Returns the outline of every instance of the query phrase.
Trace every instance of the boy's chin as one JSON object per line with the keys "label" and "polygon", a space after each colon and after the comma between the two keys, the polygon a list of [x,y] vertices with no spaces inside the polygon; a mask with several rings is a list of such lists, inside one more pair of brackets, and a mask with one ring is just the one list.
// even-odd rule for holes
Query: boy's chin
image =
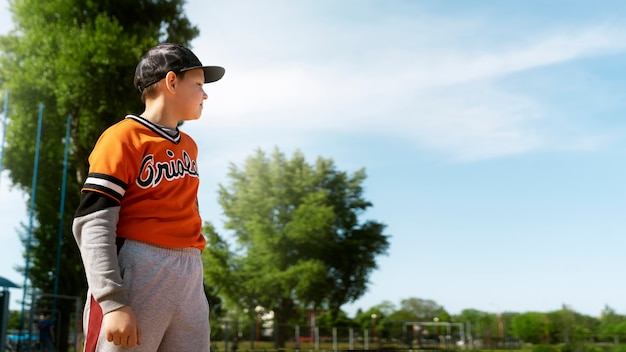
{"label": "boy's chin", "polygon": [[188,117],[182,120],[183,121],[192,121],[200,119],[201,115],[200,115],[193,117],[195,116]]}

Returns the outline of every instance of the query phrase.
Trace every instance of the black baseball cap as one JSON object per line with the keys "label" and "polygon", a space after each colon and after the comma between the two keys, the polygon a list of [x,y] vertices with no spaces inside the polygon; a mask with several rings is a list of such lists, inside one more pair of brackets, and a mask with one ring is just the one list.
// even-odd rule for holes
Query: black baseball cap
{"label": "black baseball cap", "polygon": [[170,70],[177,73],[199,68],[204,69],[205,83],[215,82],[223,77],[225,70],[223,67],[215,66],[203,66],[201,62],[191,50],[179,44],[164,43],[154,47],[144,54],[136,68],[134,80],[135,87],[141,92],[147,87],[159,81],[165,77]]}

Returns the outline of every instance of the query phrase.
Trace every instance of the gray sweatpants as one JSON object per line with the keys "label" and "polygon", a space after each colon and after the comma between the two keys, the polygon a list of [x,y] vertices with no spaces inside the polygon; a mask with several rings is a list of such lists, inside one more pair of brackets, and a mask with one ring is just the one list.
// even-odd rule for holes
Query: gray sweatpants
{"label": "gray sweatpants", "polygon": [[[100,333],[95,350],[103,352],[124,351],[176,352],[187,351],[200,352],[209,351],[210,341],[209,308],[203,288],[203,271],[200,250],[194,248],[174,249],[155,246],[141,242],[126,240],[119,253],[119,261],[124,283],[128,290],[131,301],[131,307],[136,315],[142,332],[141,345],[131,349],[116,346]],[[98,317],[94,317],[91,307],[95,302],[88,298],[84,316],[86,329],[99,328]]]}

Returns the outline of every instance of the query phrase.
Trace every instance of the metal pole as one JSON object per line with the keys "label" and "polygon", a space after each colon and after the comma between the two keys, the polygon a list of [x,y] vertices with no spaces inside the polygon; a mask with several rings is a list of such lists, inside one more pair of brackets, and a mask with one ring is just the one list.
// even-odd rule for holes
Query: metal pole
{"label": "metal pole", "polygon": [[2,299],[0,299],[0,313],[1,311],[0,320],[0,346],[6,346],[7,328],[8,323],[9,307],[10,295],[8,286],[2,288]]}
{"label": "metal pole", "polygon": [[260,312],[257,312],[256,315],[256,340],[255,338],[256,343],[255,348],[257,349],[259,348],[260,330],[260,319],[261,317]]}
{"label": "metal pole", "polygon": [[68,160],[70,140],[70,131],[72,115],[68,113],[67,120],[65,143],[63,170],[60,206],[60,215],[58,231],[58,235],[57,252],[54,287],[53,310],[55,315],[57,311],[57,298],[59,282],[60,270],[61,250],[63,242],[63,235],[64,213],[67,176]]}
{"label": "metal pole", "polygon": [[228,348],[229,332],[229,321],[225,321],[224,324],[224,351],[227,352],[228,352]]}
{"label": "metal pole", "polygon": [[[30,262],[30,253],[33,229],[33,221],[35,204],[38,169],[39,153],[42,125],[44,106],[42,102],[39,107],[38,125],[36,143],[34,166],[32,183],[31,188],[31,198],[29,212],[29,226],[26,250],[26,257],[24,273],[23,295],[21,308],[20,323],[19,325],[20,337],[22,334],[24,323],[25,308],[26,296],[28,288],[28,282]],[[31,310],[35,307],[31,306]],[[33,328],[29,327],[29,331]]]}
{"label": "metal pole", "polygon": [[354,348],[353,342],[354,343],[353,329],[351,326],[349,329],[349,349],[351,350],[355,349]]}

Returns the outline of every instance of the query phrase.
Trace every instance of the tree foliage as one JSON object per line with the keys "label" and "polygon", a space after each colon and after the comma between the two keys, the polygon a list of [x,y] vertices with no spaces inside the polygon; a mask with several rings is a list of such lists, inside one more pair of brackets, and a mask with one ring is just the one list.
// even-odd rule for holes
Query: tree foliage
{"label": "tree foliage", "polygon": [[224,287],[224,294],[251,309],[258,305],[273,311],[279,323],[285,323],[305,309],[322,309],[331,311],[335,320],[341,305],[359,298],[367,288],[369,275],[376,267],[376,256],[386,253],[389,238],[383,234],[384,225],[375,221],[361,221],[360,217],[372,204],[363,198],[362,184],[366,177],[363,168],[350,175],[337,169],[331,159],[318,158],[314,165],[308,164],[302,153],[296,151],[290,160],[276,148],[270,157],[260,150],[246,160],[243,170],[231,164],[228,185],[219,185],[219,200],[227,219],[225,228],[233,231],[236,247],[233,251],[226,248],[224,241],[215,234],[209,236],[211,243],[219,243],[217,253],[209,245],[208,256],[215,256],[213,266],[207,264],[207,276]]}
{"label": "tree foliage", "polygon": [[0,89],[10,90],[9,115],[10,121],[7,126],[4,165],[14,186],[31,195],[38,114],[39,104],[45,104],[34,214],[35,218],[32,246],[32,269],[28,272],[33,285],[48,293],[52,292],[55,273],[57,240],[60,223],[60,193],[62,179],[65,130],[68,113],[72,116],[70,147],[70,157],[62,233],[64,243],[61,264],[59,294],[78,296],[84,294],[85,282],[78,252],[70,232],[70,224],[79,199],[79,191],[88,170],[87,158],[101,131],[131,112],[140,113],[142,108],[139,94],[133,86],[134,68],[143,52],[161,41],[172,41],[186,44],[198,34],[197,28],[191,25],[183,13],[184,0],[107,0],[103,1],[83,0],[14,0],[9,3],[15,29],[7,35],[0,37]]}
{"label": "tree foliage", "polygon": [[449,316],[445,309],[433,300],[414,298],[407,298],[409,299],[404,299],[400,302],[401,310],[404,311],[413,316],[413,320],[422,321],[433,321],[434,318],[437,318],[441,321],[447,321]]}
{"label": "tree foliage", "polygon": [[524,341],[535,343],[541,343],[545,344],[549,343],[549,319],[545,313],[535,312],[527,312],[519,315],[511,323],[514,334]]}
{"label": "tree foliage", "polygon": [[617,313],[613,308],[606,306],[602,312],[600,318],[599,328],[599,332],[604,335],[612,336],[617,335],[622,336],[626,336],[626,317]]}

